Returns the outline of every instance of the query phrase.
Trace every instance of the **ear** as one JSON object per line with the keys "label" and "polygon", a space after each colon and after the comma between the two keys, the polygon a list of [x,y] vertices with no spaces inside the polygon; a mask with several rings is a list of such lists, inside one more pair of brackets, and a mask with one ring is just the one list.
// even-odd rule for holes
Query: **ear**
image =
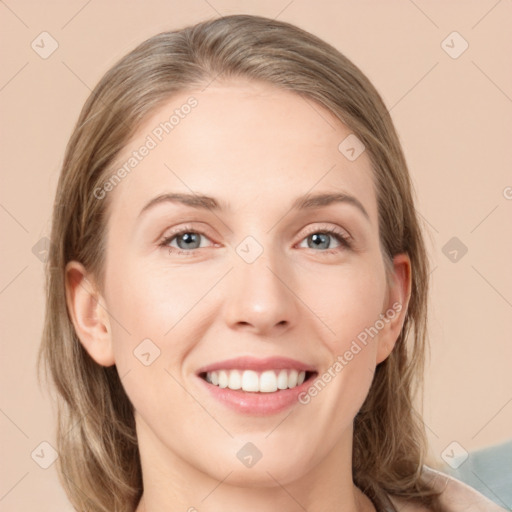
{"label": "ear", "polygon": [[77,335],[81,343],[92,358],[99,364],[103,366],[112,366],[115,362],[111,334],[110,322],[104,299],[99,293],[93,279],[88,274],[83,265],[75,261],[71,261],[66,266],[65,272],[66,280],[66,299],[71,318]]}
{"label": "ear", "polygon": [[409,256],[405,253],[396,255],[393,259],[393,270],[383,311],[384,319],[384,328],[379,332],[378,342],[377,359],[376,363],[378,364],[387,358],[393,349],[402,329],[405,320],[411,292],[411,265]]}

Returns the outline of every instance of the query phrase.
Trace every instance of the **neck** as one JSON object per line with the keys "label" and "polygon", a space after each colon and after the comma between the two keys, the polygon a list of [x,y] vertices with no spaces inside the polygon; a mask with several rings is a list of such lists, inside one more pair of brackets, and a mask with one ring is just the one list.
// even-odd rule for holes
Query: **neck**
{"label": "neck", "polygon": [[270,462],[265,467],[262,460],[250,469],[240,473],[239,465],[207,464],[192,464],[161,443],[138,417],[137,430],[141,459],[144,493],[135,512],[167,512],[171,510],[181,510],[191,512],[210,512],[236,510],[247,512],[273,511],[286,512],[322,512],[326,510],[334,512],[376,512],[372,502],[352,482],[352,429],[346,432],[325,458],[319,461],[309,461],[310,471],[292,479],[286,478],[286,472],[280,474]]}

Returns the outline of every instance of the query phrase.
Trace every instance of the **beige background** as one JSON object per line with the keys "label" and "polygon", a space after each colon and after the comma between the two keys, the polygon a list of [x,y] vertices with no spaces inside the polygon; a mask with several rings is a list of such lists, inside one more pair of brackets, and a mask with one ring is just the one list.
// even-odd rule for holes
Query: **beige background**
{"label": "beige background", "polygon": [[[35,376],[35,357],[41,332],[44,307],[42,263],[31,250],[42,237],[49,235],[51,206],[66,143],[86,96],[102,75],[122,55],[153,34],[221,15],[250,12],[292,22],[324,38],[352,59],[372,80],[390,109],[402,142],[418,196],[418,209],[426,223],[432,264],[431,361],[427,376],[424,412],[433,456],[440,463],[443,450],[454,440],[469,451],[510,439],[512,422],[512,322],[512,227],[512,62],[511,1],[314,1],[295,0],[259,1],[212,0],[127,2],[91,0],[41,2],[1,1],[3,64],[0,70],[0,106],[2,116],[0,218],[2,233],[2,263],[0,269],[0,302],[2,323],[0,427],[2,440],[0,494],[0,511],[67,511],[72,509],[58,483],[54,464],[44,471],[30,456],[43,440],[54,445],[54,418],[49,396],[38,388]],[[58,49],[45,60],[30,45],[45,30],[58,42]],[[454,263],[442,251],[451,237],[457,237],[469,250]],[[455,30],[470,46],[457,58],[451,57],[462,48],[463,40],[453,35],[443,42]]]}

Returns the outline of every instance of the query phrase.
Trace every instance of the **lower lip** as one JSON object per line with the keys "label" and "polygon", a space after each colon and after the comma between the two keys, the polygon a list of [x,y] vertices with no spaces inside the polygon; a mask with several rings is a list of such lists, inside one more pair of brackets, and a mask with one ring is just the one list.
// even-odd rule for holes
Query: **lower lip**
{"label": "lower lip", "polygon": [[197,377],[210,393],[216,399],[233,410],[240,413],[252,415],[265,416],[278,413],[294,405],[299,405],[298,395],[308,389],[314,380],[316,375],[314,375],[300,385],[293,388],[269,393],[261,392],[248,392],[240,390],[232,390],[228,388],[223,388],[209,383],[204,379],[198,376]]}

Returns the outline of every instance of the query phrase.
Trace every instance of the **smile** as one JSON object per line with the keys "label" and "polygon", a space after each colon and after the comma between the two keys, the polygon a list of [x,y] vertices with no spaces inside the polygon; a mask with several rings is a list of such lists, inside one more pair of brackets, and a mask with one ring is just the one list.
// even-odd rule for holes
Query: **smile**
{"label": "smile", "polygon": [[200,376],[212,385],[233,390],[240,390],[248,392],[272,393],[281,390],[292,389],[302,384],[312,376],[313,372],[301,371],[294,369],[279,369],[267,370],[260,372],[252,370],[230,369],[221,370],[201,373]]}

